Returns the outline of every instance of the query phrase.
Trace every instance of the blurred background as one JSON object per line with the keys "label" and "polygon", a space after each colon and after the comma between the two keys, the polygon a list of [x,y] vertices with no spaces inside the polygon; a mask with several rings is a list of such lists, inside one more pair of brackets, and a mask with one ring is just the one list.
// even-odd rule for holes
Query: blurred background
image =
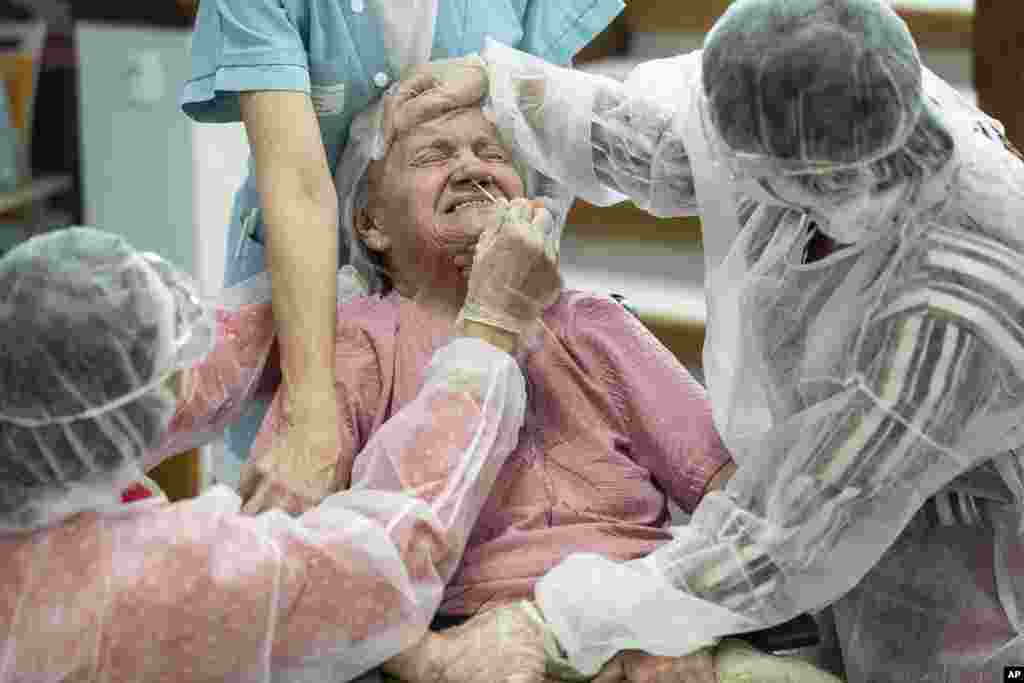
{"label": "blurred background", "polygon": [[[196,125],[177,108],[180,89],[187,74],[191,24],[198,3],[193,0],[0,0],[0,225],[0,253],[32,235],[71,224],[87,224],[123,234],[137,247],[160,253],[194,273],[205,291],[215,293],[222,282],[227,221],[233,193],[245,175],[248,151],[241,124]],[[701,286],[704,274],[697,220],[654,220],[628,204],[598,211],[580,201],[572,211],[561,254],[569,286],[624,296],[648,327],[699,377],[705,312]],[[894,0],[921,48],[925,63],[1004,122],[1019,146],[1024,136],[1024,69],[1024,42],[1018,39],[1024,5],[1020,0]],[[622,79],[638,61],[677,54],[699,47],[704,33],[728,5],[730,0],[629,0],[627,10],[577,58],[578,67]],[[190,454],[167,464],[168,493],[185,496],[203,477],[201,463],[209,459]]]}

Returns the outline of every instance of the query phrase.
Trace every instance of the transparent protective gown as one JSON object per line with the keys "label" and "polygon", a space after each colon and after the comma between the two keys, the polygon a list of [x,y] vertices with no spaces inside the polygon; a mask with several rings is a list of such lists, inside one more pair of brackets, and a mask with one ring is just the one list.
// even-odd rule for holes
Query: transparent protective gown
{"label": "transparent protective gown", "polygon": [[771,203],[750,187],[737,184],[713,150],[700,111],[700,52],[640,65],[625,83],[556,68],[493,43],[483,55],[498,75],[491,83],[495,119],[535,166],[592,202],[606,204],[628,198],[658,217],[701,213],[707,262],[708,332],[704,361],[717,426],[740,469],[725,492],[706,495],[688,526],[674,528],[675,540],[644,560],[618,565],[593,555],[573,555],[539,582],[537,600],[577,669],[591,673],[621,647],[680,656],[722,635],[768,626],[837,601],[837,620],[850,682],[997,680],[1003,664],[1024,663],[1024,493],[1018,456],[1024,400],[1024,163],[1007,145],[1000,126],[927,71],[923,77],[929,105],[955,139],[956,155],[945,171],[926,183],[916,200],[892,206],[863,240],[812,263],[805,255],[815,227],[803,211]]}
{"label": "transparent protective gown", "polygon": [[[7,683],[94,682],[115,683],[199,682],[294,683],[351,680],[415,643],[426,630],[502,463],[515,446],[523,419],[526,387],[514,359],[479,340],[458,338],[435,355],[417,400],[387,423],[356,458],[351,489],[331,496],[297,519],[275,510],[256,517],[241,516],[239,496],[219,485],[197,498],[173,504],[159,499],[93,509],[38,532],[0,535],[0,681]],[[256,288],[219,309],[215,351],[188,373],[186,397],[179,404],[168,435],[151,460],[202,443],[218,433],[255,388],[273,337],[269,305]]]}

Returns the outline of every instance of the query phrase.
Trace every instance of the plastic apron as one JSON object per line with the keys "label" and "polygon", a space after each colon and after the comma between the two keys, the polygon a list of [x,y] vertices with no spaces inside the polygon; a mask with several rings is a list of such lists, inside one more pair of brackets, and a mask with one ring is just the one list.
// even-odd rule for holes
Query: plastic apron
{"label": "plastic apron", "polygon": [[[898,248],[899,234],[870,239],[810,264],[802,262],[808,238],[807,219],[801,212],[762,204],[740,225],[741,189],[714,159],[702,128],[697,99],[701,90],[699,75],[692,79],[691,101],[676,120],[693,165],[704,238],[708,316],[703,362],[717,427],[741,468],[759,453],[751,444],[772,442],[772,436],[813,404],[814,384],[824,378],[842,382],[854,369],[849,357],[874,301],[863,295],[870,273],[865,264],[884,264],[886,250]],[[939,525],[929,504],[921,508],[878,564],[836,606],[836,619],[849,681],[936,681],[997,680],[1003,664],[1024,663],[1021,608],[1024,604],[1024,544],[1020,532],[1024,506],[1017,457],[1004,453],[987,465],[956,480],[946,488],[978,495],[985,515],[980,526]],[[925,90],[948,117],[960,150],[971,126],[986,118],[932,74],[925,73]],[[929,228],[912,224],[903,234],[916,237]]]}

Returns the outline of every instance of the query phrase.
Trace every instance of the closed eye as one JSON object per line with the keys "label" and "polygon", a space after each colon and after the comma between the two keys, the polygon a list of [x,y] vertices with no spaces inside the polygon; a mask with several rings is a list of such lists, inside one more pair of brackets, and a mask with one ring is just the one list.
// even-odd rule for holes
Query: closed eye
{"label": "closed eye", "polygon": [[415,164],[428,164],[446,160],[450,155],[449,151],[439,148],[429,148],[415,155],[413,160]]}
{"label": "closed eye", "polygon": [[500,162],[506,161],[509,159],[509,155],[504,148],[491,144],[489,145],[478,149],[477,154],[483,159]]}

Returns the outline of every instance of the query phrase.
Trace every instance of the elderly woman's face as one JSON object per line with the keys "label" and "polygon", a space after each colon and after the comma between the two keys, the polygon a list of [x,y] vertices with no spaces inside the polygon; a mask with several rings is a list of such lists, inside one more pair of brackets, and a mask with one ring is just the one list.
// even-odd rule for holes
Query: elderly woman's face
{"label": "elderly woman's face", "polygon": [[478,187],[477,182],[496,198],[512,199],[523,196],[524,188],[510,154],[502,144],[493,125],[484,117],[478,106],[457,111],[419,126],[395,142],[384,159],[371,165],[369,172],[371,186],[368,213],[387,242],[380,250],[385,254],[397,288],[402,294],[411,295],[424,285],[464,285],[469,268],[457,266],[454,259],[472,248],[483,231],[497,216],[493,204]]}

